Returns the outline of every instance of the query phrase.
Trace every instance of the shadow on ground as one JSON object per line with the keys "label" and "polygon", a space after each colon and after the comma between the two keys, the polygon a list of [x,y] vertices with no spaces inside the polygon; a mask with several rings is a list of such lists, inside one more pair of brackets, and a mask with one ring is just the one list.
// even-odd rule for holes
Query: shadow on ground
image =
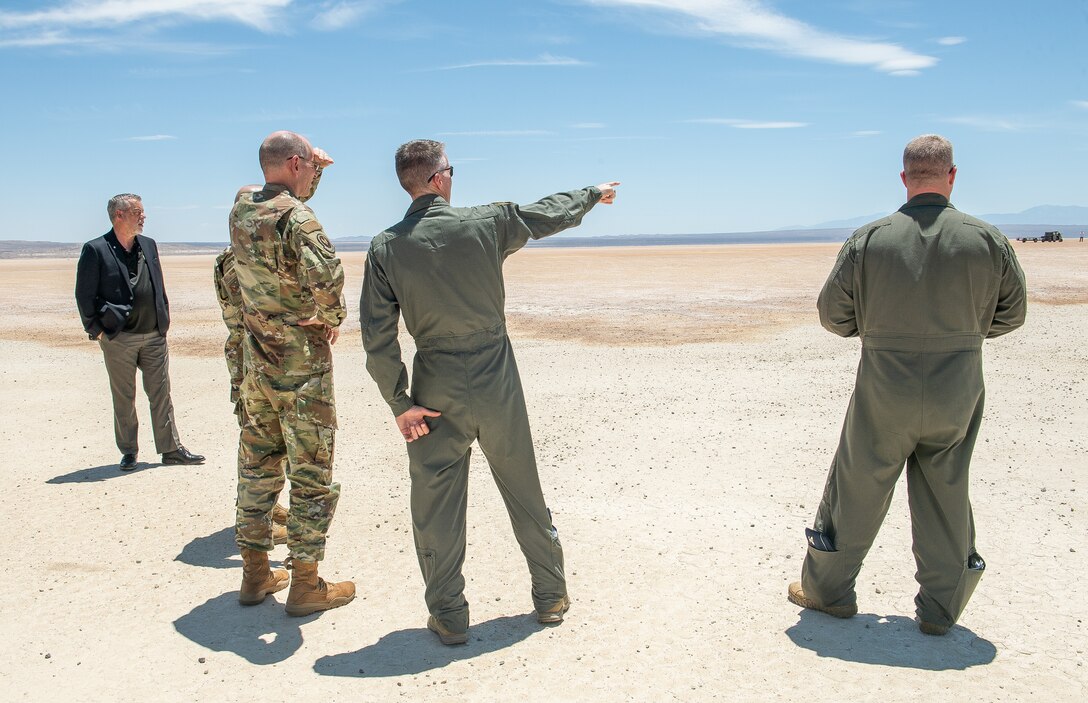
{"label": "shadow on ground", "polygon": [[136,468],[126,471],[121,471],[117,463],[114,463],[81,469],[46,480],[46,484],[61,484],[91,482],[97,482],[119,478],[166,465],[156,462],[138,462]]}
{"label": "shadow on ground", "polygon": [[315,619],[319,614],[298,618],[285,616],[282,604],[270,595],[262,604],[254,606],[240,606],[236,590],[213,598],[174,621],[175,630],[197,644],[214,651],[231,652],[254,664],[265,665],[284,661],[299,649],[303,641],[300,626]]}
{"label": "shadow on ground", "polygon": [[434,634],[424,628],[409,629],[392,632],[382,637],[375,643],[353,652],[321,657],[315,662],[314,671],[320,675],[371,678],[410,675],[444,667],[453,662],[466,660],[503,649],[523,640],[546,628],[536,623],[534,615],[530,614],[501,617],[473,625],[470,629],[468,642],[464,645],[448,646],[442,645]]}
{"label": "shadow on ground", "polygon": [[235,543],[235,528],[231,526],[222,529],[210,535],[194,539],[185,546],[175,560],[189,565],[212,568],[226,568],[239,569],[239,578],[241,563],[239,556],[239,551]]}
{"label": "shadow on ground", "polygon": [[852,618],[839,620],[820,613],[807,610],[801,612],[799,622],[786,630],[786,635],[798,646],[813,651],[819,656],[867,664],[910,668],[934,671],[961,670],[990,663],[996,658],[996,649],[993,644],[961,626],[954,627],[945,636],[937,637],[922,634],[914,620],[903,616],[880,616],[872,614],[860,614]]}

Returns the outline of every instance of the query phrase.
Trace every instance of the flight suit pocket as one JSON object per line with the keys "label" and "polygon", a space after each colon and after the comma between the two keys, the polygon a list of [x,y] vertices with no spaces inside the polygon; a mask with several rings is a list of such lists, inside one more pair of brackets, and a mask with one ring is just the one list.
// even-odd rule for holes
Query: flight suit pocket
{"label": "flight suit pocket", "polygon": [[417,556],[425,583],[429,583],[435,571],[435,551],[428,549],[417,549]]}

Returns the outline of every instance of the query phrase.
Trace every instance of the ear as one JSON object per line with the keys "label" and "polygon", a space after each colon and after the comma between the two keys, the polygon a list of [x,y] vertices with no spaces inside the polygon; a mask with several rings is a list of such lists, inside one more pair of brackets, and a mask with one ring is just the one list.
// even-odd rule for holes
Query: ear
{"label": "ear", "polygon": [[958,167],[953,166],[948,175],[948,180],[949,186],[953,186],[958,172]]}
{"label": "ear", "polygon": [[904,185],[904,187],[907,187],[906,177],[905,172],[905,170],[904,170],[900,172],[900,178]]}

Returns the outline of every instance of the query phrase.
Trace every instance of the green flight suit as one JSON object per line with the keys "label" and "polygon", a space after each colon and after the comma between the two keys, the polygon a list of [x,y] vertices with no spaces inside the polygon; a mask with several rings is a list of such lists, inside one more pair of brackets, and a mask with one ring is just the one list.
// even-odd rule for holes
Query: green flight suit
{"label": "green flight suit", "polygon": [[344,277],[342,265],[313,211],[281,185],[267,184],[261,192],[242,194],[230,213],[231,240],[244,329],[241,397],[236,543],[240,548],[270,552],[273,545],[269,515],[286,478],[291,484],[287,545],[292,558],[303,563],[323,560],[327,532],[340,494],[340,485],[331,481],[336,421],[333,387],[331,347],[322,326],[297,324],[312,317],[329,327],[338,327],[346,316],[342,296]]}
{"label": "green flight suit", "polygon": [[821,550],[811,536],[801,578],[805,597],[826,607],[856,604],[855,583],[863,561],[888,510],[894,487],[905,462],[919,592],[914,602],[921,621],[950,626],[958,620],[985,567],[975,550],[975,532],[968,492],[969,463],[983,414],[984,390],[981,350],[983,340],[1010,332],[1023,324],[1026,311],[1025,278],[1007,238],[991,225],[958,212],[943,195],[928,193],[915,196],[896,213],[858,229],[845,244],[817,302],[822,325],[843,337],[861,336],[862,348],[856,383],[813,528],[830,540],[833,551]]}
{"label": "green flight suit", "polygon": [[[407,444],[412,485],[411,504],[416,551],[426,586],[425,598],[429,611],[451,632],[466,632],[470,618],[462,573],[466,539],[467,476],[471,442],[477,440],[489,463],[531,574],[533,603],[539,612],[551,607],[567,596],[562,549],[541,491],[521,382],[505,327],[503,261],[533,238],[541,238],[577,225],[602,196],[596,187],[549,196],[529,205],[502,203],[466,208],[453,208],[440,196],[428,195],[414,200],[403,221],[373,239],[367,258],[360,307],[363,342],[369,371],[396,417],[417,404],[443,413],[427,420],[431,433]],[[398,314],[416,343],[411,392],[398,341]]]}

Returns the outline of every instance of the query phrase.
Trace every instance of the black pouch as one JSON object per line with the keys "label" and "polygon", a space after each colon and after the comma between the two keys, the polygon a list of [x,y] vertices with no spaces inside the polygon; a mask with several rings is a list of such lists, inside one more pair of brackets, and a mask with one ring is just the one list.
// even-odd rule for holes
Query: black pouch
{"label": "black pouch", "polygon": [[123,329],[128,317],[131,313],[132,309],[132,305],[120,305],[106,302],[102,305],[99,311],[99,317],[101,325],[106,332],[111,334],[119,331]]}
{"label": "black pouch", "polygon": [[814,530],[810,528],[806,528],[805,532],[808,545],[817,550],[825,552],[836,552],[837,550],[832,541],[825,533]]}

